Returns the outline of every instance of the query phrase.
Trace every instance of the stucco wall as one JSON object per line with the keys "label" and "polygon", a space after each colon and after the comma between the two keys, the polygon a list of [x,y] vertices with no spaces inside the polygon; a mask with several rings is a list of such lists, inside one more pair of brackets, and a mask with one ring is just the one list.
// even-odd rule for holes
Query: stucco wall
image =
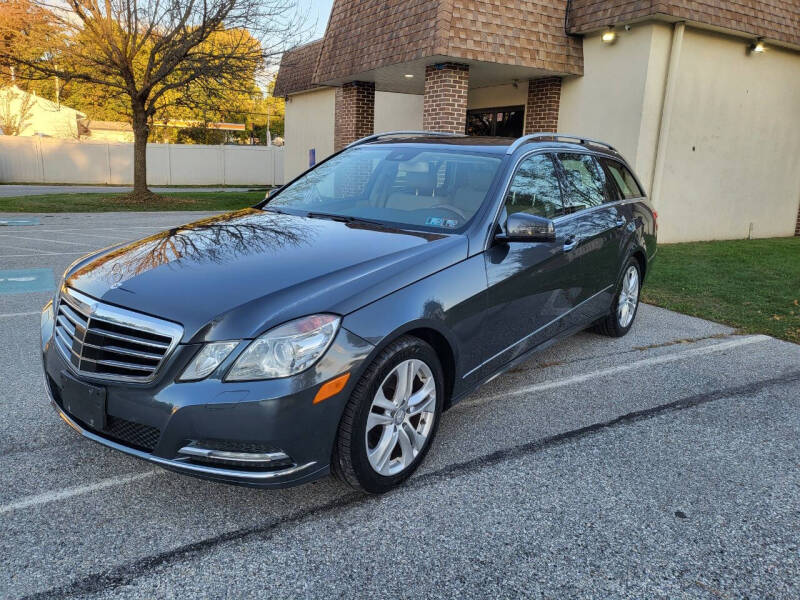
{"label": "stucco wall", "polygon": [[314,148],[317,162],[333,153],[334,145],[335,88],[322,88],[317,90],[290,96],[287,100],[285,114],[285,181],[289,181],[309,167],[309,149]]}
{"label": "stucco wall", "polygon": [[[290,96],[286,105],[285,122],[285,146],[286,150],[285,171],[285,180],[289,181],[308,168],[308,150],[315,147],[316,162],[320,161],[334,152],[335,88],[322,88],[317,90]],[[374,131],[379,132],[405,130],[420,130],[422,126],[422,95],[404,94],[375,91]]]}
{"label": "stucco wall", "polygon": [[374,128],[375,132],[397,131],[404,130],[422,130],[423,104],[423,95],[418,95],[376,91],[375,96],[375,105]]}
{"label": "stucco wall", "polygon": [[772,47],[761,56],[746,55],[744,40],[686,28],[684,38],[670,128],[667,134],[664,174],[660,199],[656,199],[661,223],[661,238],[666,241],[784,236],[793,236],[800,202],[800,54]]}
{"label": "stucco wall", "polygon": [[[659,241],[668,242],[755,237],[788,236],[794,233],[800,196],[800,53],[772,47],[761,57],[746,54],[746,40],[686,27],[675,75],[675,92],[664,146],[664,167],[660,196],[654,199],[659,213]],[[649,194],[652,187],[662,116],[664,93],[672,43],[672,25],[659,23],[635,25],[630,32],[621,32],[616,44],[604,45],[596,34],[584,39],[585,76],[563,80],[558,130],[604,140],[618,148],[634,167]]]}
{"label": "stucco wall", "polygon": [[[598,34],[584,38],[584,76],[563,79],[558,128],[560,132],[586,136],[608,142],[618,149],[633,166],[647,188],[652,165],[640,158],[640,139],[644,112],[660,114],[660,105],[663,94],[663,70],[660,77],[654,76],[648,86],[652,54],[658,50],[663,26],[669,43],[669,26],[647,25],[635,27],[620,36],[614,45],[603,44]],[[653,91],[653,80],[661,84]],[[654,59],[658,66],[661,61]]]}

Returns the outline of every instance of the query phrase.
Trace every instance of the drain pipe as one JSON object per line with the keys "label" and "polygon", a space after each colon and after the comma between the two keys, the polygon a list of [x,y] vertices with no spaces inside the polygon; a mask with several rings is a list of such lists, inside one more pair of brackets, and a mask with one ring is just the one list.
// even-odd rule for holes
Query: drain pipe
{"label": "drain pipe", "polygon": [[678,22],[673,25],[673,32],[671,48],[665,81],[663,101],[661,110],[652,179],[650,198],[653,204],[657,208],[661,199],[661,190],[666,158],[666,151],[674,101],[677,90],[677,80],[685,27],[685,22]]}

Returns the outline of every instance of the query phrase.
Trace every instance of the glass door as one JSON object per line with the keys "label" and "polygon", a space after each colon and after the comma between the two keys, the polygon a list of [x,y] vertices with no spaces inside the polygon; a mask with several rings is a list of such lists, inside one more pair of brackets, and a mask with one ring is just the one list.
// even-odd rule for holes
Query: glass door
{"label": "glass door", "polygon": [[518,137],[522,136],[524,121],[524,106],[513,106],[509,107],[502,107],[467,110],[466,134],[474,136],[485,136]]}

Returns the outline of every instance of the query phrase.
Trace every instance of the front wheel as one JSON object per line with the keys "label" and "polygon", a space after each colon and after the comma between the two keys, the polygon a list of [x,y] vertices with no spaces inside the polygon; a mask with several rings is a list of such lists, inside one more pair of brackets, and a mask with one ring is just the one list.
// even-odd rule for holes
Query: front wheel
{"label": "front wheel", "polygon": [[596,324],[595,329],[601,334],[613,337],[621,337],[627,334],[633,324],[638,308],[641,283],[641,272],[639,262],[634,258],[630,258],[626,264],[621,280],[618,284],[617,289],[609,314]]}
{"label": "front wheel", "polygon": [[354,390],[343,414],[333,454],[332,469],[335,475],[353,487],[371,493],[386,492],[408,478],[421,463],[436,433],[444,399],[444,377],[439,359],[431,346],[418,338],[404,336],[389,345],[369,366]]}

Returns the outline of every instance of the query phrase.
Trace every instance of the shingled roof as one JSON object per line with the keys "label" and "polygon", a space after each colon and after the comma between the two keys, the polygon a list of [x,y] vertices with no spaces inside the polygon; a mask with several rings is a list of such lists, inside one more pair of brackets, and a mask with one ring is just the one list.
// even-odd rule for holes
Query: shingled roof
{"label": "shingled roof", "polygon": [[283,53],[273,94],[273,96],[285,96],[315,88],[314,75],[323,40],[320,39],[294,48]]}

